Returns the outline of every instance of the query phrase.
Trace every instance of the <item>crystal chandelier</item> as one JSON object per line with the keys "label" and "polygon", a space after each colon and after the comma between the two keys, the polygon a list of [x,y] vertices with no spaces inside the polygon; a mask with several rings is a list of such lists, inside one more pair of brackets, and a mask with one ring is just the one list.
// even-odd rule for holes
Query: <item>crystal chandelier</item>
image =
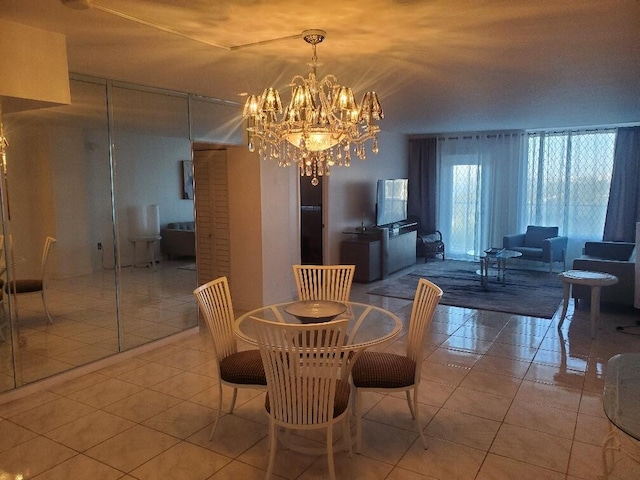
{"label": "crystal chandelier", "polygon": [[266,88],[261,96],[250,95],[244,107],[243,116],[247,121],[248,147],[251,152],[255,151],[257,142],[261,159],[274,159],[281,166],[297,165],[301,176],[312,177],[311,182],[314,186],[319,183],[318,176],[329,175],[332,165],[350,166],[352,150],[362,161],[366,158],[365,141],[372,139],[372,153],[378,153],[377,133],[381,130],[374,122],[384,117],[377,94],[373,92],[366,92],[359,107],[356,102],[351,88],[340,85],[334,75],[327,75],[319,81],[316,77],[317,58],[315,46],[324,40],[326,33],[321,30],[307,30],[302,33],[304,40],[312,46],[313,54],[310,65],[311,71],[306,79],[298,74],[291,80],[291,99],[284,111],[278,91],[273,88]]}

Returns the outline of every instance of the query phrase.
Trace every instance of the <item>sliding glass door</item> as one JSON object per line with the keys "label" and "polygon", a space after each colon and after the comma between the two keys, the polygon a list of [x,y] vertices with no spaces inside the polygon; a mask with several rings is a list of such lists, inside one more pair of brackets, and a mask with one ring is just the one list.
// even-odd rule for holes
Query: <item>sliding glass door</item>
{"label": "sliding glass door", "polygon": [[482,169],[480,165],[470,163],[471,159],[466,156],[446,156],[441,165],[441,194],[444,198],[440,202],[442,213],[449,221],[441,225],[443,235],[447,240],[447,254],[449,258],[458,258],[463,257],[470,251],[478,250],[481,246],[481,224],[480,220],[481,208],[482,176]]}
{"label": "sliding glass door", "polygon": [[505,232],[514,232],[516,228],[518,190],[520,178],[520,159],[524,141],[520,134],[489,134],[438,139],[438,195],[437,223],[447,246],[447,258],[472,259],[472,254],[488,248],[502,246],[502,237]]}

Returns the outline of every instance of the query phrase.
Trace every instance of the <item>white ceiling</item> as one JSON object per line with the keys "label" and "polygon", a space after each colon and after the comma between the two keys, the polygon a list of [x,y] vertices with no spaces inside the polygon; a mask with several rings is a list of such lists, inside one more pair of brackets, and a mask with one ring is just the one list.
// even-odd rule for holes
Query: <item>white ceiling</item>
{"label": "white ceiling", "polygon": [[640,0],[484,0],[321,0],[94,0],[92,9],[72,10],[57,0],[1,0],[0,18],[62,33],[67,35],[69,69],[74,72],[242,102],[241,92],[258,93],[272,85],[284,92],[293,74],[307,75],[312,48],[301,39],[291,38],[235,49],[229,47],[299,35],[304,29],[325,29],[328,37],[318,46],[319,76],[333,72],[342,84],[352,86],[358,100],[366,90],[377,90],[385,111],[382,130],[411,134],[504,129],[594,126],[640,122]]}

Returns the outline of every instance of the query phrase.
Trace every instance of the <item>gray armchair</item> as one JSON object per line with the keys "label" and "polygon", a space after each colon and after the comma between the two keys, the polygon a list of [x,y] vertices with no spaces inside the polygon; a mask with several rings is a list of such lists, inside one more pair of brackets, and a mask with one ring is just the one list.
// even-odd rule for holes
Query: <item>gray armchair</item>
{"label": "gray armchair", "polygon": [[[635,280],[635,261],[637,252],[635,243],[619,242],[586,242],[583,251],[583,255],[573,261],[573,269],[600,272],[615,275],[619,280],[617,284],[601,289],[601,301],[605,303],[611,303],[634,306]],[[572,285],[572,296],[580,302],[585,301],[589,304],[590,298],[590,288],[583,285]]]}
{"label": "gray armchair", "polygon": [[563,262],[563,270],[566,270],[565,256],[568,242],[568,237],[564,236],[558,236],[559,227],[532,226],[528,226],[526,232],[522,234],[507,235],[503,237],[503,248],[522,253],[522,259],[531,260],[549,263],[549,271],[553,272],[553,262]]}

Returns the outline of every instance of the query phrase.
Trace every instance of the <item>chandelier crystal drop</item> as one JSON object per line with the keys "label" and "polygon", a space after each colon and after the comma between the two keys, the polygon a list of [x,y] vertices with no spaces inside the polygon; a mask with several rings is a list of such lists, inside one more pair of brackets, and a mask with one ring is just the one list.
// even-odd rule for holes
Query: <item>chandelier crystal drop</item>
{"label": "chandelier crystal drop", "polygon": [[332,166],[350,166],[352,153],[362,160],[366,159],[365,142],[372,139],[371,152],[378,154],[378,134],[380,128],[374,121],[385,118],[377,94],[373,92],[365,92],[359,107],[356,102],[351,88],[338,84],[336,76],[330,74],[318,80],[316,76],[317,58],[315,46],[323,41],[326,34],[323,30],[308,30],[302,33],[304,40],[312,46],[313,54],[310,65],[311,71],[306,79],[298,74],[291,80],[291,98],[289,104],[284,108],[278,91],[273,88],[266,88],[260,96],[250,95],[245,103],[243,115],[247,123],[248,147],[251,152],[257,149],[262,160],[276,160],[281,167],[296,165],[301,176],[309,176],[314,187],[319,183],[318,176],[329,175]]}

